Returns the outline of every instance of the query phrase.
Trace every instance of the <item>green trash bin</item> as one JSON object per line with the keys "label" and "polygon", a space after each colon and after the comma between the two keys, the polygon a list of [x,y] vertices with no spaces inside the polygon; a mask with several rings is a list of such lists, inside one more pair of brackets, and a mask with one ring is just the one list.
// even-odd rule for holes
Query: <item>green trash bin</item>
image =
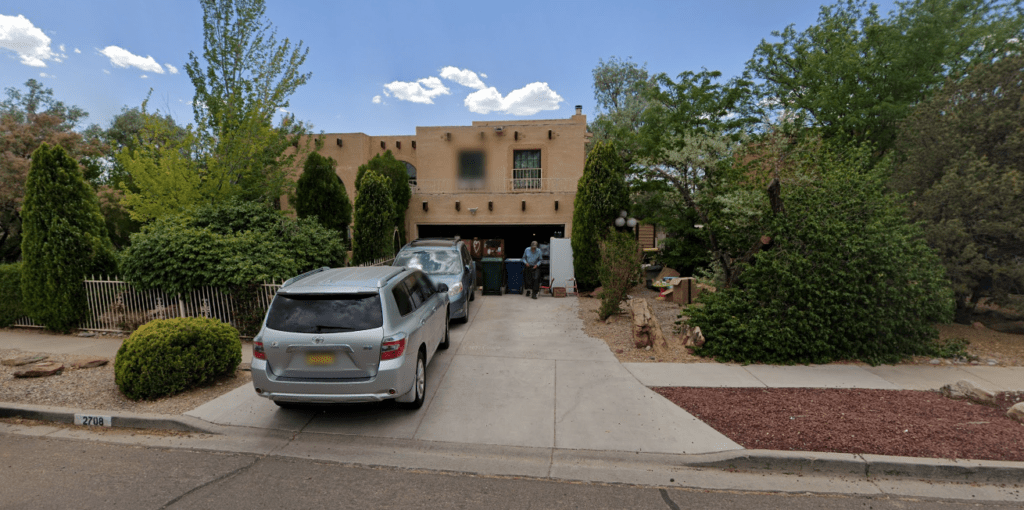
{"label": "green trash bin", "polygon": [[502,295],[504,279],[503,276],[504,262],[502,258],[496,257],[483,257],[481,261],[483,268],[484,281],[482,294],[487,295]]}

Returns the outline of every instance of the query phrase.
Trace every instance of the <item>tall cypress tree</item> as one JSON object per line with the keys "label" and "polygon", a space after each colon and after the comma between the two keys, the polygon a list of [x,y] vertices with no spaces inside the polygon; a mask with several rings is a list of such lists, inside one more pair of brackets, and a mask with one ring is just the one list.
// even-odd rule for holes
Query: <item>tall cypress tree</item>
{"label": "tall cypress tree", "polygon": [[394,230],[393,217],[394,204],[390,189],[390,179],[371,170],[366,172],[360,182],[359,192],[356,198],[355,217],[355,226],[353,236],[353,264],[360,264],[393,255],[393,234]]}
{"label": "tall cypress tree", "polygon": [[51,146],[44,143],[33,154],[26,185],[23,218],[24,236],[22,246],[23,271],[22,282],[23,305],[28,316],[41,325],[53,330],[68,331],[84,318],[88,310],[83,280],[86,275],[117,272],[113,248],[107,233],[96,194],[84,179],[77,162],[60,146]]}
{"label": "tall cypress tree", "polygon": [[574,206],[571,240],[573,254],[575,277],[579,286],[583,289],[592,289],[599,285],[598,269],[601,257],[599,243],[607,234],[619,212],[627,207],[629,199],[628,188],[625,181],[626,165],[612,142],[597,142],[587,157],[583,174],[579,181]]}
{"label": "tall cypress tree", "polygon": [[361,192],[361,182],[367,171],[371,170],[389,179],[389,188],[394,207],[393,216],[394,226],[398,228],[401,242],[404,246],[406,240],[405,223],[405,217],[411,196],[411,190],[408,183],[408,171],[405,163],[396,159],[390,150],[386,150],[384,153],[376,155],[365,164],[358,167],[356,179],[354,184],[357,192]]}
{"label": "tall cypress tree", "polygon": [[340,232],[347,245],[347,231],[352,219],[352,207],[343,182],[337,176],[335,172],[336,163],[333,158],[325,157],[315,152],[311,152],[305,161],[303,173],[297,183],[294,207],[299,218],[316,217],[320,224],[327,228]]}

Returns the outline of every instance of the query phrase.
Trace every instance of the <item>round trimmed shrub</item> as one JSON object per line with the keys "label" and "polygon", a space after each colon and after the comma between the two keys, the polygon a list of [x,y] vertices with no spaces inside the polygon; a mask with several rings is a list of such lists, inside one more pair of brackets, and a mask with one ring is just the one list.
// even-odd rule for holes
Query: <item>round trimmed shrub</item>
{"label": "round trimmed shrub", "polygon": [[233,373],[241,361],[241,344],[238,331],[231,326],[215,319],[199,318],[178,318],[152,321],[140,327],[119,348],[115,361],[115,382],[122,393],[131,400],[152,399],[177,393],[204,384],[219,375]]}

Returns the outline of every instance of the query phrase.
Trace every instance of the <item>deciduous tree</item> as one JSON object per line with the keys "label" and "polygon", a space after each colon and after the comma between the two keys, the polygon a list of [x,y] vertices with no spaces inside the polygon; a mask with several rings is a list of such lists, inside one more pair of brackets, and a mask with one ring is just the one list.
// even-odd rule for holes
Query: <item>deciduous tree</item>
{"label": "deciduous tree", "polygon": [[796,121],[796,127],[813,127],[824,140],[840,144],[868,142],[876,148],[876,157],[891,149],[896,138],[899,122],[907,116],[913,106],[933,93],[947,76],[959,77],[974,64],[991,60],[1001,54],[1007,41],[1020,40],[1024,31],[1019,0],[912,0],[897,3],[895,12],[882,18],[876,6],[863,0],[845,0],[821,8],[817,24],[799,33],[793,25],[773,34],[779,42],[761,41],[747,67],[754,77],[763,80],[759,92],[764,104],[772,107],[776,114]]}
{"label": "deciduous tree", "polygon": [[597,142],[587,156],[583,174],[578,183],[574,206],[571,242],[573,257],[575,277],[580,288],[590,290],[600,285],[599,266],[601,262],[600,242],[606,237],[615,219],[628,204],[629,199],[627,186],[625,181],[627,166],[613,143]]}

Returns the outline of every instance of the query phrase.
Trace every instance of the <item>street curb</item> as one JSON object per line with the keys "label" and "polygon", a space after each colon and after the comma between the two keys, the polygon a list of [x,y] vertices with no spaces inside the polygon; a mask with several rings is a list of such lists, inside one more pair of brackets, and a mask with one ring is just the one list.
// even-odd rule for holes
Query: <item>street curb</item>
{"label": "street curb", "polygon": [[739,450],[691,456],[684,464],[689,467],[700,467],[751,472],[770,472],[788,474],[855,476],[866,478],[905,478],[965,482],[994,483],[1020,483],[1024,478],[1024,462],[903,457],[865,454],[850,454],[818,452],[761,450]]}
{"label": "street curb", "polygon": [[63,407],[2,403],[0,407],[0,418],[19,418],[69,424],[74,424],[76,414],[95,416],[108,416],[112,418],[111,427],[125,428],[167,430],[185,432],[192,432],[221,435],[224,431],[221,427],[194,417],[184,416],[172,416],[156,414],[147,414],[93,410],[71,410]]}
{"label": "street curb", "polygon": [[[586,459],[624,465],[658,465],[668,468],[698,468],[764,474],[789,474],[870,479],[918,479],[932,481],[989,483],[1020,483],[1024,478],[1024,462],[942,459],[799,451],[749,450],[737,450],[700,454],[672,454],[590,450],[573,450],[554,448],[538,448],[546,452],[543,456],[551,458],[552,452],[567,452],[576,461]],[[74,423],[76,414],[111,416],[112,427],[180,431],[225,436],[236,434],[238,427],[216,425],[194,417],[68,409],[62,407],[1,403],[0,418],[19,418],[70,424]],[[459,443],[458,447],[472,446],[486,449],[488,445],[471,445]]]}

